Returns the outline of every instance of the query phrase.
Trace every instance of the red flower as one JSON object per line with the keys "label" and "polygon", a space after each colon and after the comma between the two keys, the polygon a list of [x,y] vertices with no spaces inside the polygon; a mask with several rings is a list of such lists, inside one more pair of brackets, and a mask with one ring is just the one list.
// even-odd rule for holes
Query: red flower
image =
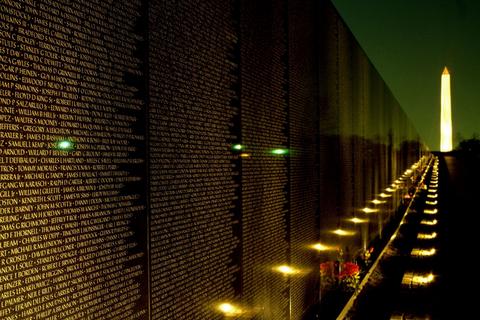
{"label": "red flower", "polygon": [[320,271],[322,275],[332,275],[333,273],[333,263],[332,261],[328,261],[320,264]]}
{"label": "red flower", "polygon": [[341,271],[339,275],[339,278],[349,277],[353,277],[359,275],[360,269],[358,265],[354,263],[350,262],[346,262],[342,264],[342,266]]}

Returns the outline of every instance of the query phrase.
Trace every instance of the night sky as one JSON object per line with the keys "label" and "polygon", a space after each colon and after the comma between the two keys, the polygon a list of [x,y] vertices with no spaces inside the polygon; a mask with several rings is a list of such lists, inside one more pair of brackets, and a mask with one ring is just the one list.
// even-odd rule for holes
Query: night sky
{"label": "night sky", "polygon": [[373,63],[431,150],[439,150],[440,96],[440,78],[445,65],[451,73],[454,147],[463,139],[471,138],[474,133],[480,134],[480,0],[361,0],[333,0],[334,4]]}

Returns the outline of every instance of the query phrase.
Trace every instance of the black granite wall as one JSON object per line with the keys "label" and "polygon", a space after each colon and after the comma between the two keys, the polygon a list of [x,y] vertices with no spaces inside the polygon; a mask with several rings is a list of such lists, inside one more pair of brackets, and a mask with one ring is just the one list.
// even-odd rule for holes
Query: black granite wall
{"label": "black granite wall", "polygon": [[[319,240],[340,245],[347,260],[378,236],[400,198],[394,196],[379,215],[350,239],[338,239],[329,231],[345,225],[345,219],[356,213],[421,156],[423,150],[417,134],[390,91],[329,2],[277,0],[260,1],[250,0],[122,0],[118,1],[76,0],[0,0],[0,319],[224,319],[217,306],[223,302],[237,303],[248,319],[301,319],[305,310],[319,299],[319,264],[323,259],[308,247]],[[282,265],[290,265],[299,272],[288,277],[275,270]]]}

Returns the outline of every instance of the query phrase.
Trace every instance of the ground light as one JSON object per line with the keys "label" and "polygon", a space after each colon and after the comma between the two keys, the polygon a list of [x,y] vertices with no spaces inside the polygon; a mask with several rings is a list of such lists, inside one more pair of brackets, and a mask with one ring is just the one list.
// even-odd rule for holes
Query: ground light
{"label": "ground light", "polygon": [[375,209],[366,207],[360,210],[364,211],[363,212],[368,214],[369,213],[374,213],[379,211],[379,209]]}
{"label": "ground light", "polygon": [[224,314],[225,316],[229,317],[233,317],[241,315],[243,312],[243,310],[239,307],[231,303],[227,302],[222,302],[224,303],[220,303],[217,307],[217,310]]}
{"label": "ground light", "polygon": [[420,233],[417,235],[417,239],[423,239],[428,240],[435,239],[437,237],[437,233],[435,232],[431,233]]}
{"label": "ground light", "polygon": [[436,251],[436,249],[434,248],[427,249],[413,248],[411,252],[411,256],[422,257],[432,256],[435,255]]}
{"label": "ground light", "polygon": [[412,272],[409,272],[405,273],[402,280],[402,284],[409,286],[409,287],[422,286],[426,285],[434,281],[435,277],[433,273],[425,274],[415,274]]}
{"label": "ground light", "polygon": [[346,230],[338,228],[332,231],[331,232],[339,236],[351,236],[355,235],[356,232],[348,230]]}
{"label": "ground light", "polygon": [[287,265],[279,265],[281,266],[277,266],[272,269],[273,271],[281,273],[286,276],[291,275],[300,274],[301,272],[300,270]]}
{"label": "ground light", "polygon": [[427,275],[421,275],[423,276],[418,275],[414,276],[412,282],[415,284],[427,284],[433,282],[434,278],[434,275],[431,273]]}
{"label": "ground light", "polygon": [[421,224],[426,225],[435,225],[439,222],[435,219],[433,220],[423,220],[422,219]]}
{"label": "ground light", "polygon": [[348,221],[353,223],[355,224],[368,223],[369,220],[367,219],[362,219],[355,217],[354,218],[348,219]]}
{"label": "ground light", "polygon": [[318,243],[311,245],[310,248],[320,252],[329,251],[337,251],[338,249],[337,247],[326,245],[321,243]]}

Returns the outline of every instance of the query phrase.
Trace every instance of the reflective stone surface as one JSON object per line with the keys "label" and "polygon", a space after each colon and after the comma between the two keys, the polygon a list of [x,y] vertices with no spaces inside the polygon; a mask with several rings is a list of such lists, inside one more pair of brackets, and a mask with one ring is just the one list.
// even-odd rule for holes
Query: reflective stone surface
{"label": "reflective stone surface", "polygon": [[269,0],[174,1],[166,0],[101,2],[97,1],[0,0],[1,27],[0,118],[1,213],[0,218],[0,318],[5,319],[29,319],[36,315],[43,319],[222,319],[226,317],[258,319],[298,319],[329,290],[320,279],[320,264],[354,272],[372,241],[379,238],[417,172],[411,166],[426,152],[409,120],[333,7],[328,2]]}

